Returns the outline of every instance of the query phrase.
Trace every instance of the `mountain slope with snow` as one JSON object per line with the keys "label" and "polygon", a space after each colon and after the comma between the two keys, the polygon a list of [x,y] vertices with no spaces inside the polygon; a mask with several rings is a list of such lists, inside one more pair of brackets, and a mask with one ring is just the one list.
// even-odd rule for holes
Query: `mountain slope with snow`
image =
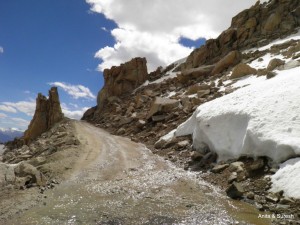
{"label": "mountain slope with snow", "polygon": [[5,143],[3,142],[11,141],[15,138],[17,137],[21,137],[23,134],[23,132],[15,129],[0,129],[0,143]]}

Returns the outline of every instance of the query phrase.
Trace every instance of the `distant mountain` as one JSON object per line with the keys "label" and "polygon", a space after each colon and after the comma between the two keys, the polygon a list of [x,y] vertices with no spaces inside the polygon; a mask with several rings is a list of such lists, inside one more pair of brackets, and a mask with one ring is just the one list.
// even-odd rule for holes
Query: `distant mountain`
{"label": "distant mountain", "polygon": [[1,129],[0,127],[0,143],[5,143],[5,142],[14,140],[15,139],[13,138],[20,137],[23,135],[23,132],[12,128],[8,129]]}

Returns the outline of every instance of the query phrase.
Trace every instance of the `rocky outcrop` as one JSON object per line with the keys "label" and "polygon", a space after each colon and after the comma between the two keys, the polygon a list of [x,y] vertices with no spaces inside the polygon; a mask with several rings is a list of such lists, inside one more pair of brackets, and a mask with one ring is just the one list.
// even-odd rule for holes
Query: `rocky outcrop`
{"label": "rocky outcrop", "polygon": [[114,66],[109,69],[105,69],[103,73],[104,79],[104,86],[98,94],[97,102],[98,110],[101,110],[106,102],[110,97],[117,97],[126,94],[130,93],[136,88],[147,80],[148,76],[147,68],[146,63],[147,63],[145,58],[135,58],[130,61],[120,65],[121,66]]}
{"label": "rocky outcrop", "polygon": [[219,73],[232,66],[234,66],[240,62],[241,60],[241,54],[237,51],[232,51],[229,53],[217,63],[213,71],[212,70],[212,75],[218,74]]}
{"label": "rocky outcrop", "polygon": [[185,69],[196,68],[202,65],[210,65],[217,62],[231,51],[260,46],[274,39],[279,38],[292,33],[295,32],[300,23],[300,1],[296,0],[273,0],[268,3],[259,4],[259,1],[249,9],[243,11],[233,18],[232,21],[231,26],[226,30],[216,39],[208,40],[205,45],[193,51],[188,57],[186,62],[182,67]]}
{"label": "rocky outcrop", "polygon": [[170,112],[180,105],[180,102],[176,100],[172,99],[157,97],[156,97],[154,101],[152,103],[149,111],[147,117],[147,119],[151,118],[152,116],[157,114],[158,113],[166,113]]}
{"label": "rocky outcrop", "polygon": [[24,136],[24,140],[25,144],[28,144],[33,140],[49,129],[56,123],[60,121],[64,118],[64,116],[61,109],[58,92],[56,87],[52,87],[49,92],[49,97],[48,99],[40,93],[39,93],[37,98],[36,101],[36,108],[34,116],[27,130],[25,131]]}

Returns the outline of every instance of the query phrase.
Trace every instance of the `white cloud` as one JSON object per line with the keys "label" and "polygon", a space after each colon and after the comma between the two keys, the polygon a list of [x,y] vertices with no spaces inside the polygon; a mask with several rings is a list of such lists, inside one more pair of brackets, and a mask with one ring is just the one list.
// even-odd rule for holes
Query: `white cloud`
{"label": "white cloud", "polygon": [[179,44],[180,37],[184,37],[195,40],[201,37],[208,38],[216,37],[221,32],[229,26],[232,17],[242,10],[255,4],[256,0],[232,0],[229,2],[222,0],[199,1],[193,0],[154,0],[150,1],[142,0],[86,0],[91,6],[92,11],[104,14],[107,18],[115,21],[119,27],[111,31],[117,43],[113,46],[107,46],[99,50],[95,56],[103,61],[98,68],[102,70],[129,60],[130,58],[139,56],[147,58],[148,64],[148,68],[152,70],[161,65],[163,66],[188,55],[192,49],[183,46]]}
{"label": "white cloud", "polygon": [[65,109],[63,108],[62,110],[65,116],[72,119],[77,119],[77,120],[81,119],[83,115],[89,108],[90,107],[85,107],[79,110],[73,110],[75,111]]}
{"label": "white cloud", "polygon": [[0,54],[4,53],[4,49],[1,45],[0,48]]}
{"label": "white cloud", "polygon": [[[35,108],[36,104],[34,100],[29,100],[31,101],[8,102],[1,102],[0,105],[0,111],[4,111],[8,114],[0,113],[0,126],[3,127],[8,128],[17,127],[17,129],[22,130],[26,130],[28,126],[30,121],[25,119],[27,118],[25,117],[32,117],[35,111]],[[19,116],[19,112],[21,117],[17,117]],[[25,118],[20,118],[23,117]]]}
{"label": "white cloud", "polygon": [[75,99],[83,98],[88,99],[95,99],[96,97],[88,88],[82,85],[73,85],[62,82],[52,82],[47,84],[51,85],[56,86],[61,88],[71,96]]}
{"label": "white cloud", "polygon": [[4,104],[0,105],[0,111],[8,112],[13,113],[17,113],[17,111],[14,107],[8,106]]}
{"label": "white cloud", "polygon": [[31,121],[22,118],[16,117],[10,117],[8,116],[2,119],[0,115],[0,124],[1,128],[8,129],[13,128],[17,130],[23,131],[27,129],[30,122]]}
{"label": "white cloud", "polygon": [[35,111],[36,103],[36,102],[32,100],[33,101],[28,101],[10,102],[3,102],[0,106],[0,110],[7,112],[14,113],[15,113],[19,112],[24,113],[29,116],[33,116]]}
{"label": "white cloud", "polygon": [[62,103],[61,105],[62,109],[63,112],[66,117],[73,119],[77,119],[77,120],[81,119],[83,115],[89,108],[90,107],[86,107],[78,108],[80,107],[76,104],[70,103],[68,104],[74,109],[70,109],[66,103]]}

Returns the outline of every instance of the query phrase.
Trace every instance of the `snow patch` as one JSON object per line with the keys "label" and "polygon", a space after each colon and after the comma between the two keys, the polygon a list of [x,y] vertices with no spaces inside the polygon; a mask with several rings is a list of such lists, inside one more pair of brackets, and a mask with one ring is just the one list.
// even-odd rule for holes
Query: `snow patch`
{"label": "snow patch", "polygon": [[272,46],[282,44],[288,41],[293,40],[300,40],[300,30],[298,30],[298,32],[287,37],[282,39],[277,39],[273,41],[267,45],[257,48],[253,48],[248,50],[245,50],[244,53],[253,52],[258,50],[259,51],[263,51],[271,48]]}
{"label": "snow patch", "polygon": [[253,75],[251,76],[244,77],[240,79],[232,85],[231,86],[235,88],[244,87],[244,86],[258,84],[256,83],[262,82],[266,80],[266,78],[267,77],[263,76],[258,77]]}
{"label": "snow patch", "polygon": [[296,158],[287,161],[281,165],[281,167],[271,178],[272,182],[272,186],[271,191],[273,192],[277,192],[282,190],[284,191],[284,195],[288,197],[293,197],[299,199],[300,199],[300,187],[299,189],[300,183],[300,158]]}
{"label": "snow patch", "polygon": [[183,58],[179,60],[174,62],[173,64],[175,64],[175,67],[170,71],[165,74],[165,75],[158,79],[154,81],[150,82],[150,84],[155,83],[159,83],[163,82],[163,81],[171,78],[175,78],[177,76],[178,72],[174,72],[175,69],[180,65],[185,62],[186,62],[187,57]]}
{"label": "snow patch", "polygon": [[268,80],[260,80],[247,87],[241,88],[233,93],[206,103],[198,107],[191,118],[177,128],[175,135],[178,136],[192,134],[195,148],[199,147],[203,142],[219,155],[219,160],[224,160],[238,157],[242,155],[247,155],[255,157],[260,156],[267,156],[278,162],[285,160],[300,153],[300,109],[299,105],[300,99],[300,67],[283,71],[279,71],[277,76]]}

